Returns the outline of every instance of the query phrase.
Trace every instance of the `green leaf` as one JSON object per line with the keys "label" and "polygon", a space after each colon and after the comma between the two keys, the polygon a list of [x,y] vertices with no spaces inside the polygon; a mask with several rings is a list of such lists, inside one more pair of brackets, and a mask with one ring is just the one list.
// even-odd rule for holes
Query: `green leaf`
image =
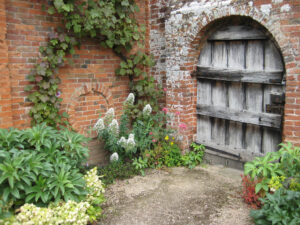
{"label": "green leaf", "polygon": [[63,112],[62,116],[65,118],[69,118],[69,116],[67,112]]}
{"label": "green leaf", "polygon": [[53,7],[49,7],[51,8],[48,8],[47,12],[51,15],[53,15],[55,12],[55,8]]}

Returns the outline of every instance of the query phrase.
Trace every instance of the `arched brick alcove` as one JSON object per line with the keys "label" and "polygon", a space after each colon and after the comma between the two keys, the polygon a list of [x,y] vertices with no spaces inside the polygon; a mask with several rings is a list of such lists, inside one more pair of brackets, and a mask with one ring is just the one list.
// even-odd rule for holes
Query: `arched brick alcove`
{"label": "arched brick alcove", "polygon": [[[71,116],[70,117],[69,121],[73,129],[80,133],[85,134],[90,134],[90,136],[95,137],[95,132],[93,132],[91,128],[92,128],[99,117],[100,114],[104,115],[108,108],[112,106],[112,94],[109,89],[100,83],[85,83],[73,93],[70,99],[71,99],[66,109],[67,113]],[[91,133],[88,131],[92,131]]]}

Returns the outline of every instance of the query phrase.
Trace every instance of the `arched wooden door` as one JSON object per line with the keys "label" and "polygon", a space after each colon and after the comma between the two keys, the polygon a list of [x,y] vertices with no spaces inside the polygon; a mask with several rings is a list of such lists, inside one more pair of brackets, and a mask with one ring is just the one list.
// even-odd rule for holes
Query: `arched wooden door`
{"label": "arched wooden door", "polygon": [[250,160],[255,156],[259,156],[272,151],[276,151],[281,140],[282,119],[284,102],[284,68],[281,54],[272,41],[260,30],[247,26],[228,26],[212,34],[201,51],[196,73],[198,82],[197,111],[198,116],[197,127],[197,142],[204,144],[207,148],[238,157],[239,160],[246,161]]}

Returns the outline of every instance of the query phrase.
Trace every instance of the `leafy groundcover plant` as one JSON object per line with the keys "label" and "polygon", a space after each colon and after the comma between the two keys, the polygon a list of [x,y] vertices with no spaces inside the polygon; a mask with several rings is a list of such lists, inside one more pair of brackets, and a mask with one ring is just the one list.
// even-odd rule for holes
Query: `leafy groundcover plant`
{"label": "leafy groundcover plant", "polygon": [[[294,146],[290,143],[285,144],[281,144],[281,149],[277,152],[268,153],[266,156],[257,158],[251,162],[245,163],[244,175],[249,175],[250,180],[255,186],[255,195],[263,197],[259,199],[262,204],[262,208],[259,210],[252,211],[251,214],[256,224],[300,224],[300,209],[299,205],[300,199],[300,148]],[[249,196],[248,192],[245,196]]]}
{"label": "leafy groundcover plant", "polygon": [[[72,132],[66,129],[57,130],[42,124],[29,129],[24,130],[10,129],[11,130],[0,129],[0,218],[10,217],[14,211],[21,207],[18,211],[25,212],[34,210],[43,211],[48,210],[48,208],[39,209],[39,207],[46,207],[50,204],[49,209],[53,210],[57,207],[68,207],[64,204],[71,204],[73,208],[78,202],[87,200],[91,192],[87,178],[80,171],[82,164],[86,161],[88,154],[88,150],[84,145],[88,139],[78,133]],[[95,202],[89,202],[88,211],[92,210],[92,207]]]}
{"label": "leafy groundcover plant", "polygon": [[259,210],[252,210],[251,215],[255,222],[255,224],[263,225],[267,224],[290,225],[296,225],[300,224],[300,209],[299,205],[300,201],[300,192],[293,191],[284,189],[285,188],[281,188],[276,190],[274,194],[266,194],[266,198],[260,200],[264,206]]}

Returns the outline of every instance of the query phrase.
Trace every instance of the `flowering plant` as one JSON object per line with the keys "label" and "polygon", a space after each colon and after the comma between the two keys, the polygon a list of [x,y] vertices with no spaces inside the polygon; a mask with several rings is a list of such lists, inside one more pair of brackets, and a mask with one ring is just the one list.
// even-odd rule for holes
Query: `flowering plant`
{"label": "flowering plant", "polygon": [[101,210],[100,204],[104,202],[104,190],[101,179],[97,174],[97,169],[96,167],[87,172],[87,173],[84,177],[86,184],[86,189],[88,192],[88,194],[84,200],[80,202],[70,200],[66,202],[52,203],[47,207],[39,207],[32,204],[24,204],[18,211],[20,212],[16,216],[11,218],[5,222],[0,220],[4,224],[11,225],[37,225],[41,224],[46,225],[58,224],[79,225],[85,225],[89,222],[92,222],[99,218],[102,213],[102,208]]}
{"label": "flowering plant", "polygon": [[[121,158],[126,155],[131,154],[136,152],[136,146],[135,141],[134,134],[129,134],[128,136],[129,130],[129,122],[128,118],[125,112],[122,116],[120,120],[120,126],[115,116],[114,108],[110,108],[106,113],[104,117],[99,119],[94,126],[94,130],[98,133],[98,137],[104,141],[104,145],[105,149],[118,154]],[[134,94],[130,93],[124,103],[125,111],[134,103]]]}

